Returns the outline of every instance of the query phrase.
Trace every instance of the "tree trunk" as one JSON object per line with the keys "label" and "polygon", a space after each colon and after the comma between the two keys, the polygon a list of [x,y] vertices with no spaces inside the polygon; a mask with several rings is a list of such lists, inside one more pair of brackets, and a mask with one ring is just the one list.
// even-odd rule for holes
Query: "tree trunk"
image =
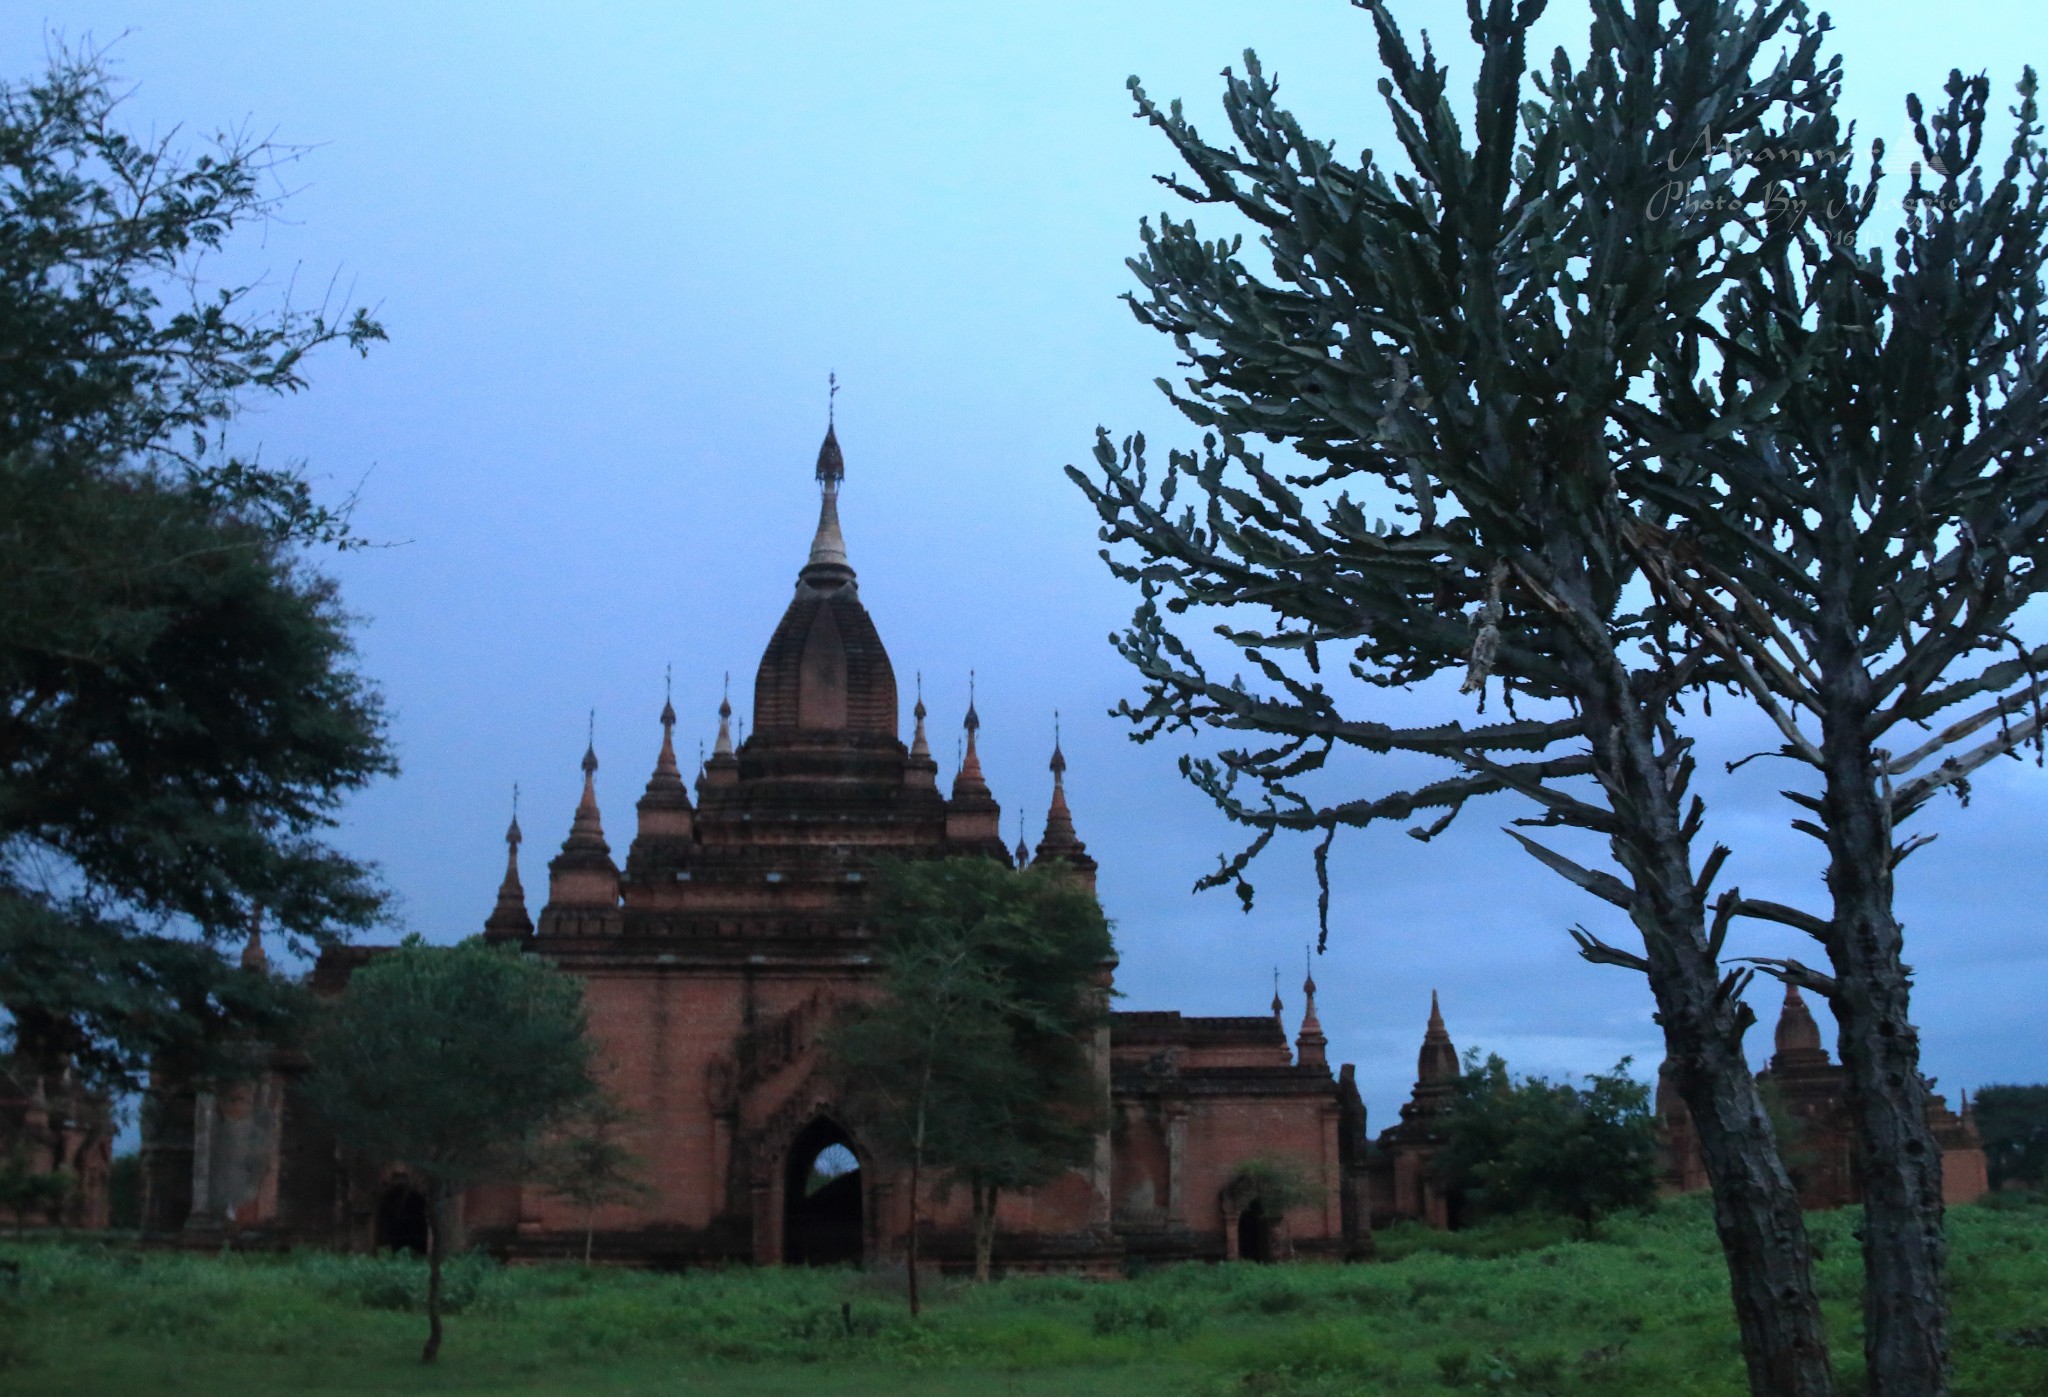
{"label": "tree trunk", "polygon": [[973,1199],[975,1239],[975,1280],[977,1284],[985,1284],[990,1280],[993,1244],[995,1234],[997,1189],[993,1184],[983,1185],[970,1185]]}
{"label": "tree trunk", "polygon": [[1831,1363],[1812,1273],[1811,1254],[1797,1194],[1779,1156],[1766,1109],[1740,1048],[1739,1029],[1732,1035],[1714,1023],[1712,975],[1656,984],[1674,1081],[1691,1114],[1713,1195],[1716,1227],[1724,1251],[1751,1389],[1755,1397],[1824,1397],[1833,1391]]}
{"label": "tree trunk", "polygon": [[907,1247],[907,1289],[910,1312],[914,1319],[920,1315],[920,1302],[918,1278],[919,1187],[920,1183],[921,1148],[912,1151],[909,1191],[909,1231]]}
{"label": "tree trunk", "polygon": [[[1612,854],[1632,877],[1633,919],[1641,933],[1674,1083],[1691,1114],[1710,1183],[1750,1385],[1754,1397],[1826,1397],[1833,1392],[1832,1371],[1801,1207],[1781,1158],[1763,1101],[1742,1049],[1742,1036],[1756,1016],[1726,988],[1705,928],[1704,892],[1696,883],[1681,805],[1684,749],[1659,751],[1655,720],[1636,699],[1612,650],[1583,660],[1578,677],[1598,776],[1621,820],[1611,840]],[[1582,601],[1581,615],[1598,614]]]}
{"label": "tree trunk", "polygon": [[429,1336],[422,1353],[421,1362],[431,1364],[436,1360],[442,1341],[442,1267],[445,1230],[440,1213],[442,1201],[439,1188],[429,1186],[427,1211],[429,1274],[427,1304],[429,1323]]}
{"label": "tree trunk", "polygon": [[1909,1018],[1910,976],[1902,961],[1903,935],[1893,913],[1893,837],[1885,795],[1878,783],[1879,760],[1863,737],[1870,681],[1859,659],[1824,655],[1822,676],[1832,705],[1824,729],[1825,786],[1822,811],[1830,858],[1827,879],[1834,904],[1827,949],[1838,987],[1828,1001],[1836,1020],[1864,1208],[1864,1346],[1870,1397],[1939,1397],[1950,1389],[1951,1371],[1943,1277],[1946,1259],[1941,1149],[1927,1121],[1928,1092],[1920,1070],[1918,1035]]}

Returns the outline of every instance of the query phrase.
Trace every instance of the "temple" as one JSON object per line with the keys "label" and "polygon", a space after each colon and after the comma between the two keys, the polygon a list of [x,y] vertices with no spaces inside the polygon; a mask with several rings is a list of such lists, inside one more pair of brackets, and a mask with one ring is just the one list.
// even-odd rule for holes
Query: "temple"
{"label": "temple", "polygon": [[[907,746],[899,735],[900,690],[888,652],[861,596],[838,513],[846,464],[831,426],[816,457],[820,513],[789,602],[759,661],[746,740],[734,742],[731,703],[720,704],[716,739],[691,788],[676,758],[673,705],[660,708],[658,748],[619,863],[598,797],[594,744],[581,755],[582,786],[536,919],[528,913],[517,813],[507,833],[507,863],[482,933],[579,976],[607,1088],[631,1116],[627,1145],[645,1162],[646,1197],[597,1215],[597,1254],[644,1264],[830,1262],[900,1257],[908,1223],[907,1170],[877,1152],[820,1067],[817,1038],[838,1006],[873,992],[868,873],[875,859],[970,855],[1058,870],[1093,892],[1097,865],[1080,836],[1066,788],[1067,761],[1055,737],[1044,831],[1034,850],[1001,838],[1002,809],[982,772],[980,717],[969,700],[960,767],[943,787],[919,697]],[[1354,1256],[1369,1240],[1359,1206],[1365,1119],[1350,1066],[1332,1075],[1310,983],[1305,1017],[1292,1047],[1279,1017],[1201,1018],[1159,1012],[1113,1013],[1089,1054],[1107,1108],[1092,1160],[1045,1187],[1001,1200],[995,1256],[998,1266],[1117,1270],[1130,1258]],[[411,1245],[425,1222],[419,1191],[401,1174],[339,1159],[315,1116],[296,1108],[292,1083],[303,1065],[280,1062],[272,1076],[225,1096],[194,1096],[189,1135],[154,1138],[146,1171],[152,1228],[311,1240],[348,1247]],[[476,1187],[462,1205],[468,1240],[511,1255],[558,1255],[581,1246],[582,1211],[533,1185]],[[951,1265],[972,1257],[967,1200],[962,1190],[925,1199],[922,1250]],[[352,947],[326,954],[314,974],[315,989],[335,993],[376,948]],[[1305,1184],[1310,1204],[1267,1209],[1275,1169]]]}
{"label": "temple", "polygon": [[[1832,1208],[1860,1203],[1863,1195],[1854,1167],[1854,1124],[1845,1093],[1845,1069],[1829,1060],[1817,1024],[1797,988],[1788,984],[1774,1035],[1774,1053],[1758,1078],[1778,1136],[1781,1154],[1807,1208]],[[1927,1080],[1925,1118],[1942,1152],[1943,1202],[1950,1205],[1975,1201],[1989,1191],[1987,1159],[1964,1092],[1959,1111],[1952,1111]],[[1662,1148],[1663,1187],[1666,1192],[1688,1192],[1706,1188],[1708,1181],[1690,1116],[1677,1094],[1660,1073],[1656,1101]]]}
{"label": "temple", "polygon": [[[1861,1203],[1861,1189],[1853,1167],[1854,1139],[1842,1068],[1829,1060],[1815,1020],[1796,988],[1788,985],[1774,1037],[1775,1052],[1757,1078],[1772,1116],[1782,1156],[1807,1209],[1829,1209]],[[1399,1219],[1416,1219],[1438,1228],[1456,1228],[1462,1220],[1464,1201],[1435,1175],[1430,1166],[1444,1139],[1444,1114],[1455,1097],[1461,1063],[1433,993],[1411,1099],[1400,1108],[1400,1121],[1380,1134],[1369,1152],[1364,1172],[1369,1226],[1380,1226]],[[1944,1203],[1974,1202],[1989,1191],[1986,1156],[1964,1094],[1959,1112],[1952,1112],[1928,1080],[1926,1116],[1942,1152]],[[1660,1193],[1668,1195],[1701,1191],[1710,1187],[1689,1112],[1661,1070],[1655,1095]]]}

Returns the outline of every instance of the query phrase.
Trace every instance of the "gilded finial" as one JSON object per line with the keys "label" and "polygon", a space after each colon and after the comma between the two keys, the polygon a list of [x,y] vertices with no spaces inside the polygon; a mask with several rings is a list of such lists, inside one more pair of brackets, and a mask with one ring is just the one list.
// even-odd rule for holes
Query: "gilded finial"
{"label": "gilded finial", "polygon": [[[828,376],[828,431],[820,448],[816,464],[815,476],[828,499],[836,494],[840,482],[844,476],[843,455],[836,439],[836,396],[838,386],[834,372]],[[826,538],[828,519],[821,514],[819,538],[813,549],[812,562],[833,561],[845,565],[844,545],[840,537],[835,513],[829,517],[830,540]],[[834,556],[821,557],[821,548]]]}
{"label": "gilded finial", "polygon": [[594,706],[590,711],[588,720],[586,752],[582,761],[582,768],[588,777],[598,769],[599,764],[594,752]]}
{"label": "gilded finial", "polygon": [[518,783],[514,781],[512,789],[512,817],[506,836],[506,841],[516,853],[516,849],[523,841],[523,835],[518,821],[519,789]]}
{"label": "gilded finial", "polygon": [[970,700],[962,727],[970,734],[977,732],[980,725],[980,721],[975,702],[976,680],[975,670],[970,669]]}

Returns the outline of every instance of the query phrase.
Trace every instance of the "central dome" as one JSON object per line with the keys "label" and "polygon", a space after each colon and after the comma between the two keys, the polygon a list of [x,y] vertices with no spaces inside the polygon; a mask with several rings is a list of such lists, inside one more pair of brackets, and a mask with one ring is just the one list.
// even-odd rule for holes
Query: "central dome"
{"label": "central dome", "polygon": [[855,574],[847,559],[837,513],[837,493],[844,466],[835,430],[829,427],[819,454],[817,473],[822,493],[820,519],[808,561],[800,572],[795,595],[769,643],[757,671],[754,693],[754,737],[770,741],[787,735],[845,733],[893,740],[897,737],[898,701],[894,671],[874,624],[859,599]]}

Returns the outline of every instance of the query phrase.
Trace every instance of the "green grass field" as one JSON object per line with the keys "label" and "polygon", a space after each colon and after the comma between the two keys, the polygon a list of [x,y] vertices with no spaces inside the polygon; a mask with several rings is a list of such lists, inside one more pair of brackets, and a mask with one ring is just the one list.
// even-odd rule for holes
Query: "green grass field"
{"label": "green grass field", "polygon": [[[732,1394],[1283,1394],[1360,1393],[1739,1394],[1743,1389],[1721,1266],[1703,1199],[1612,1222],[1597,1242],[1569,1241],[1548,1222],[1509,1224],[1445,1237],[1406,1227],[1381,1235],[1383,1261],[1364,1265],[1188,1266],[1152,1271],[1122,1283],[1030,1276],[979,1288],[947,1282],[917,1323],[883,1279],[846,1272],[732,1270],[669,1276],[558,1265],[503,1268],[469,1257],[451,1267],[449,1336],[439,1365],[421,1367],[423,1267],[411,1260],[306,1254],[285,1258],[168,1255],[83,1242],[0,1242],[0,1259],[21,1265],[18,1283],[0,1271],[0,1394],[218,1395],[303,1393]],[[1959,1392],[2000,1397],[2048,1395],[2048,1206],[1951,1212]],[[1856,1214],[1852,1210],[1813,1219],[1844,1391],[1858,1391]]]}

